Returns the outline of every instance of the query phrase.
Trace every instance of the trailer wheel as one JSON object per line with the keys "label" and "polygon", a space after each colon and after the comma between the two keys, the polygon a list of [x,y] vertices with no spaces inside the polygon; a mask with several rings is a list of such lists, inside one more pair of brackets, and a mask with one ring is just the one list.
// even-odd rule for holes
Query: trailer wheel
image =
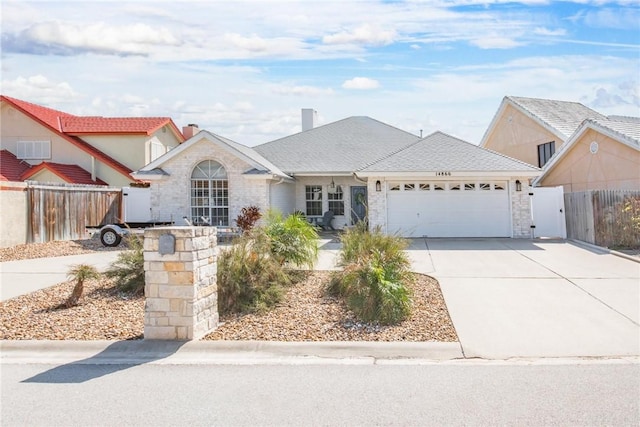
{"label": "trailer wheel", "polygon": [[100,233],[100,238],[101,242],[104,246],[111,247],[115,247],[119,245],[123,237],[114,230],[110,228],[104,228]]}

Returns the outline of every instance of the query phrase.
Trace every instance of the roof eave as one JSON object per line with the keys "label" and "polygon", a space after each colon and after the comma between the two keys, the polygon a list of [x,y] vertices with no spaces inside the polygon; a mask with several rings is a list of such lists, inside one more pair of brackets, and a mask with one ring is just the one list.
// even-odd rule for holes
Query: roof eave
{"label": "roof eave", "polygon": [[459,177],[538,177],[542,172],[542,170],[536,170],[488,171],[460,171],[450,170],[447,175],[438,175],[443,173],[439,171],[359,171],[357,176],[364,177],[377,177],[414,178],[418,177],[423,178],[428,178],[438,180],[453,180]]}

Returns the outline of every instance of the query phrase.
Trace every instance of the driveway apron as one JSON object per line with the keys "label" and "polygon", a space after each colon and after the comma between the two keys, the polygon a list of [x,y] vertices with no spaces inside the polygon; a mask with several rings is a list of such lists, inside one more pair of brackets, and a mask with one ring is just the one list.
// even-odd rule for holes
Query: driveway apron
{"label": "driveway apron", "polygon": [[[640,264],[603,252],[586,249],[565,241],[501,239],[423,239],[433,271],[427,273],[438,279],[454,325],[457,331],[465,356],[498,359],[525,357],[607,357],[640,355]],[[420,239],[411,243],[418,248]]]}

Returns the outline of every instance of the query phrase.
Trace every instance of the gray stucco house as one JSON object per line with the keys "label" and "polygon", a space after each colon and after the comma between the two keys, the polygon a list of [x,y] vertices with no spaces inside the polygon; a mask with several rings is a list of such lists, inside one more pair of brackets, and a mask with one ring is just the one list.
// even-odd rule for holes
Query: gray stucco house
{"label": "gray stucco house", "polygon": [[531,214],[529,181],[541,174],[540,169],[440,132],[422,138],[368,117],[351,117],[318,127],[311,127],[299,133],[254,147],[248,147],[207,131],[201,131],[176,148],[132,174],[135,178],[151,182],[152,212],[157,219],[179,221],[184,215],[197,224],[203,217],[213,225],[235,225],[234,220],[244,206],[255,205],[264,211],[274,207],[285,213],[304,212],[311,222],[317,220],[329,209],[334,213],[333,227],[342,228],[367,217],[372,226],[380,226],[384,231],[408,237],[531,237]]}

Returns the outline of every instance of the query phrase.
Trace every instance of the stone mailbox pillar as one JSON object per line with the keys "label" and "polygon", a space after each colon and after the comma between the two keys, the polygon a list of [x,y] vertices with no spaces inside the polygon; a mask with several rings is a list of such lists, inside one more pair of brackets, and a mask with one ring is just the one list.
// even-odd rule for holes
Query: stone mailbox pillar
{"label": "stone mailbox pillar", "polygon": [[144,339],[185,340],[196,340],[218,327],[217,292],[215,248],[217,243],[215,227],[159,227],[144,230],[145,303],[144,332]]}

